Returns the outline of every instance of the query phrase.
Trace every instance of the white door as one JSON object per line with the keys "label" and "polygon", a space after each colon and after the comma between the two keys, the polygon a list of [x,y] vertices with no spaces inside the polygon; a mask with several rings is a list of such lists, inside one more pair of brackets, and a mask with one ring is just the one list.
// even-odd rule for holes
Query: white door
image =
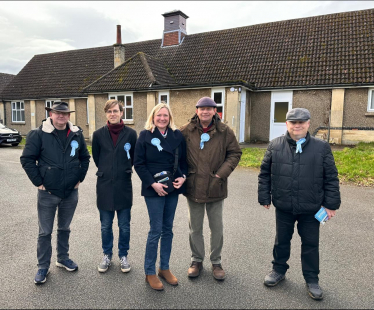
{"label": "white door", "polygon": [[292,101],[293,91],[274,91],[271,95],[271,105],[270,126],[270,130],[269,141],[284,134],[287,130],[285,122],[286,122],[286,115],[289,110],[292,109]]}
{"label": "white door", "polygon": [[245,136],[245,122],[246,114],[245,116],[246,104],[246,90],[242,89],[241,95],[240,106],[240,130],[239,139],[239,143],[244,142]]}

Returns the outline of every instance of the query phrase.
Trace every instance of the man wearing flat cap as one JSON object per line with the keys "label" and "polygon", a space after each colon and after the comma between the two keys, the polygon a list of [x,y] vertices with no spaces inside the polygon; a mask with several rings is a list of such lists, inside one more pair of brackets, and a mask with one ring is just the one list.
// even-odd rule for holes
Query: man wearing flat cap
{"label": "man wearing flat cap", "polygon": [[269,144],[261,165],[261,170],[258,177],[258,202],[268,210],[272,202],[276,210],[276,234],[273,252],[272,271],[265,277],[264,284],[269,287],[273,287],[286,278],[285,274],[289,266],[287,262],[290,256],[291,240],[294,230],[296,220],[298,232],[301,238],[301,260],[302,270],[309,296],[314,299],[319,300],[323,298],[323,293],[319,283],[319,232],[320,222],[314,217],[323,205],[330,220],[333,217],[341,202],[340,196],[338,174],[329,143],[311,136],[308,131],[310,124],[310,112],[303,108],[296,108],[289,111],[286,116],[287,132],[283,136],[273,139]]}
{"label": "man wearing flat cap", "polygon": [[187,275],[192,278],[198,276],[203,268],[203,262],[205,255],[203,232],[203,225],[205,209],[208,217],[211,235],[210,242],[210,260],[213,271],[213,277],[218,280],[225,280],[225,274],[221,262],[221,252],[223,244],[223,203],[227,195],[227,179],[238,164],[242,153],[233,130],[223,123],[217,113],[216,104],[210,97],[203,97],[196,103],[196,113],[188,123],[181,127],[181,131],[185,138],[187,146],[188,175],[186,182],[186,195],[188,203],[190,232],[189,237],[191,252],[191,264]]}
{"label": "man wearing flat cap", "polygon": [[70,122],[70,111],[66,102],[55,102],[51,108],[46,108],[49,113],[49,117],[43,121],[40,127],[29,132],[26,139],[26,144],[20,159],[23,168],[31,181],[38,189],[37,204],[39,231],[37,247],[38,270],[34,280],[35,284],[45,284],[49,270],[52,251],[51,240],[55,215],[57,208],[57,259],[56,266],[64,268],[68,271],[74,271],[78,269],[77,264],[69,258],[69,244],[70,226],[78,201],[78,186],[84,179],[88,169],[90,157],[81,129]]}

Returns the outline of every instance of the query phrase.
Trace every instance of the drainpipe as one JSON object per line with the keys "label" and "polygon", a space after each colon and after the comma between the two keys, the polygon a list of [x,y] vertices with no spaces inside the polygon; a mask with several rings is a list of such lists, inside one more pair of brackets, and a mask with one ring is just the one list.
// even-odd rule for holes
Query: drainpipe
{"label": "drainpipe", "polygon": [[328,129],[327,142],[330,143],[329,140],[330,142],[330,134],[331,118],[331,100],[330,102],[329,117]]}
{"label": "drainpipe", "polygon": [[6,105],[5,101],[2,100],[3,105],[4,109],[4,125],[6,126],[7,125],[6,118]]}

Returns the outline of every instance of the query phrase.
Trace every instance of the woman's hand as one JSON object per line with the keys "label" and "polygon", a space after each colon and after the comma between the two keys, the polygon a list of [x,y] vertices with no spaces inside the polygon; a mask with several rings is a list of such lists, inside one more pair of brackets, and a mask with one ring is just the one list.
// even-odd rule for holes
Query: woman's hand
{"label": "woman's hand", "polygon": [[173,183],[174,188],[178,189],[182,186],[186,179],[182,177],[178,177],[178,179],[177,177]]}
{"label": "woman's hand", "polygon": [[163,188],[168,188],[168,186],[161,183],[154,182],[151,186],[152,186],[152,187],[156,192],[159,196],[164,196],[168,194]]}

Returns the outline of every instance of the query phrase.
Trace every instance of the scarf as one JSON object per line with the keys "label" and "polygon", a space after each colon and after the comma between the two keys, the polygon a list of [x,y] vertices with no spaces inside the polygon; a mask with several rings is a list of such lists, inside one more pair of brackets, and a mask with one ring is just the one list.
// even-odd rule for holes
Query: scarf
{"label": "scarf", "polygon": [[306,140],[305,138],[301,138],[303,139],[299,139],[296,143],[296,147],[297,145],[296,149],[296,153],[302,153],[302,146],[301,146]]}
{"label": "scarf", "polygon": [[107,123],[107,125],[109,129],[110,134],[113,141],[113,144],[115,147],[120,133],[124,127],[124,122],[123,124],[122,118],[119,123],[115,124],[110,124],[108,120]]}

